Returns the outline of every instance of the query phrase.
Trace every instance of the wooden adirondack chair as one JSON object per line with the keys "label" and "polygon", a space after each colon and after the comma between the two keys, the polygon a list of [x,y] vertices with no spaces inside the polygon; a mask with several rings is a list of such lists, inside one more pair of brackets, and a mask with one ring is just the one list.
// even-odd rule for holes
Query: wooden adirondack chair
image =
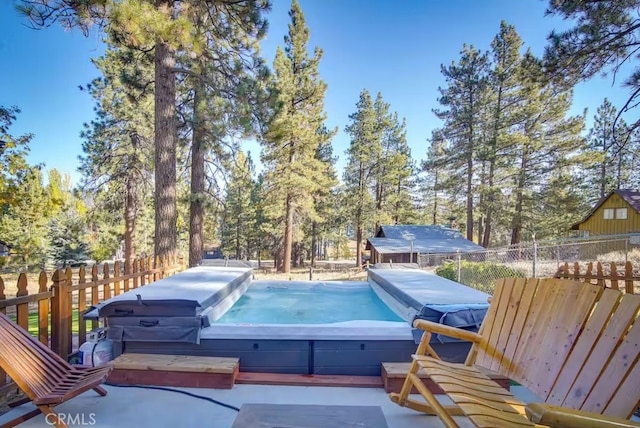
{"label": "wooden adirondack chair", "polygon": [[73,366],[53,352],[46,346],[35,339],[26,331],[14,323],[4,314],[0,312],[0,365],[28,398],[9,405],[13,407],[32,401],[38,408],[4,424],[0,428],[13,427],[44,412],[48,425],[59,427],[66,427],[66,423],[53,411],[54,407],[88,390],[92,389],[103,397],[108,392],[99,386],[106,380],[111,367],[86,368]]}
{"label": "wooden adirondack chair", "polygon": [[[638,316],[640,308],[640,295],[623,294],[618,291],[570,280],[550,279],[506,279],[498,282],[489,310],[479,332],[475,333],[418,319],[413,325],[425,331],[400,394],[389,394],[393,402],[425,413],[438,415],[446,427],[459,427],[452,416],[465,415],[478,427],[514,427],[537,426],[580,427],[615,427],[640,426],[628,420],[640,403],[640,323]],[[474,342],[464,365],[441,361],[428,344],[432,332]],[[542,401],[527,406],[479,371],[478,367],[497,372],[529,388]],[[446,392],[455,405],[441,405],[416,375],[421,369]],[[427,402],[408,398],[413,385]]]}

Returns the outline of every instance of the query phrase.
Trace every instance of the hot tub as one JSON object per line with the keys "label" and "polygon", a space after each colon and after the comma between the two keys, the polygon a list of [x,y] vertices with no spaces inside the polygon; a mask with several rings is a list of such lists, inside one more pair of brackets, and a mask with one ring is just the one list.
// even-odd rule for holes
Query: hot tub
{"label": "hot tub", "polygon": [[[231,296],[203,312],[212,322],[201,331],[199,343],[157,342],[125,342],[124,352],[233,357],[240,358],[240,371],[300,374],[354,375],[380,375],[382,362],[409,362],[416,347],[410,316],[411,310],[404,309],[400,311],[391,303],[393,296],[364,282],[253,281],[244,293]],[[451,361],[462,361],[470,348],[468,343],[434,343],[433,346],[440,356]]]}

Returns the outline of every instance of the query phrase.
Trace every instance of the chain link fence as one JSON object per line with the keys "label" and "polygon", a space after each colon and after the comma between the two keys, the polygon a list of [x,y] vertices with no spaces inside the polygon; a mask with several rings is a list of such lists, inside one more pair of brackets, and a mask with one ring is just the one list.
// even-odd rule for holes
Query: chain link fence
{"label": "chain link fence", "polygon": [[553,277],[564,262],[583,264],[596,261],[623,264],[629,261],[635,266],[640,265],[640,233],[637,234],[611,235],[599,237],[580,238],[529,242],[476,252],[458,253],[418,254],[417,258],[420,268],[434,272],[444,277],[481,290],[491,294],[497,279],[507,277]]}

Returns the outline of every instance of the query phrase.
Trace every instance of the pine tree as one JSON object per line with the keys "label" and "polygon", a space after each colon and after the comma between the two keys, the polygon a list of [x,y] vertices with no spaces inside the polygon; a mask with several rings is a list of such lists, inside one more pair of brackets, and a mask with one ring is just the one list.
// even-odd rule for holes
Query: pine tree
{"label": "pine tree", "polygon": [[307,51],[310,30],[306,27],[304,16],[298,2],[294,0],[289,13],[291,20],[288,34],[285,38],[285,49],[278,47],[274,62],[275,84],[278,100],[277,111],[262,142],[263,146],[262,160],[269,172],[265,175],[266,187],[265,203],[268,204],[264,212],[271,220],[283,222],[282,245],[283,255],[279,270],[289,273],[292,256],[293,243],[299,231],[300,219],[306,216],[315,216],[312,196],[322,188],[326,171],[325,163],[317,158],[318,147],[325,143],[331,135],[322,132],[326,118],[324,111],[324,99],[326,85],[318,76],[318,66],[322,56],[322,49],[316,48],[311,58]]}
{"label": "pine tree", "polygon": [[466,184],[465,194],[466,216],[466,238],[473,241],[474,219],[474,181],[476,173],[477,152],[482,146],[483,142],[481,138],[484,124],[480,113],[486,109],[487,99],[488,75],[488,56],[471,46],[464,45],[459,63],[452,63],[449,67],[442,66],[441,70],[447,82],[447,87],[438,89],[441,95],[438,101],[446,110],[435,110],[436,115],[445,122],[443,129],[446,137],[452,144],[450,151],[453,155],[450,159],[451,167],[460,171]]}
{"label": "pine tree", "polygon": [[587,150],[592,162],[586,171],[586,180],[589,184],[589,189],[593,189],[589,194],[589,199],[594,203],[614,189],[620,188],[626,180],[622,173],[627,172],[632,154],[619,139],[627,135],[626,124],[622,121],[616,121],[617,115],[617,110],[606,97],[602,104],[598,108],[591,128],[587,138]]}
{"label": "pine tree", "polygon": [[393,224],[408,224],[416,221],[416,213],[412,198],[412,193],[415,185],[414,180],[414,164],[406,137],[406,122],[404,118],[401,123],[396,112],[391,116],[390,125],[383,136],[383,146],[387,148],[388,153],[383,160],[386,165],[386,174],[388,178],[388,193],[386,197],[385,209],[387,216]]}
{"label": "pine tree", "polygon": [[369,92],[365,89],[361,92],[356,111],[348,117],[352,122],[344,129],[350,136],[351,141],[347,154],[348,158],[343,177],[345,185],[344,197],[349,203],[345,205],[350,212],[350,217],[356,233],[356,266],[362,266],[362,243],[365,227],[373,217],[375,206],[375,201],[369,190],[373,180],[373,176],[377,159],[373,149],[378,145],[377,132],[376,112]]}
{"label": "pine tree", "polygon": [[378,93],[374,102],[375,122],[374,133],[370,142],[368,149],[371,156],[375,161],[372,166],[372,188],[374,201],[375,205],[373,229],[375,233],[382,224],[391,222],[385,214],[385,206],[389,190],[389,181],[388,160],[393,154],[393,148],[391,139],[384,138],[386,133],[388,137],[389,129],[391,126],[390,105],[384,101],[381,93]]}
{"label": "pine tree", "polygon": [[333,149],[330,140],[333,133],[325,128],[319,131],[325,135],[325,141],[318,146],[316,157],[324,166],[324,171],[320,178],[322,182],[313,196],[313,201],[314,207],[313,211],[315,215],[307,225],[311,225],[310,230],[305,234],[310,236],[309,249],[311,267],[315,267],[316,256],[319,254],[319,243],[329,233],[330,221],[333,215],[334,189],[338,183],[335,168],[335,163],[337,158],[333,156]]}
{"label": "pine tree", "polygon": [[[86,125],[82,135],[84,139],[80,170],[83,175],[82,186],[86,192],[100,193],[111,192],[113,197],[99,198],[95,200],[115,204],[110,207],[119,214],[111,222],[120,225],[125,244],[125,268],[129,269],[136,256],[136,248],[138,215],[145,198],[149,198],[151,193],[149,183],[152,176],[153,105],[153,94],[148,88],[152,73],[150,60],[133,49],[110,44],[102,58],[93,61],[103,76],[93,81],[86,87],[96,101],[96,119]],[[117,34],[107,42],[116,43]],[[118,219],[125,218],[122,225]],[[99,209],[105,207],[95,206]]]}
{"label": "pine tree", "polygon": [[42,174],[39,167],[30,167],[14,191],[14,203],[9,206],[0,218],[0,234],[5,241],[13,245],[12,252],[22,258],[24,265],[25,272],[29,270],[29,266],[36,264],[43,266],[48,243],[46,239],[49,219],[48,210],[42,208],[48,204],[47,192],[42,183]]}
{"label": "pine tree", "polygon": [[8,132],[20,111],[17,107],[12,107],[8,108],[0,106],[0,214],[4,214],[8,210],[10,206],[15,206],[18,202],[15,197],[17,189],[21,182],[29,171],[29,167],[26,161],[26,157],[29,151],[28,144],[33,137],[30,133],[20,136],[13,136]]}
{"label": "pine tree", "polygon": [[[572,27],[561,32],[552,32],[548,38],[549,44],[545,52],[545,65],[548,74],[559,80],[574,84],[582,80],[587,80],[603,72],[612,72],[614,82],[622,66],[638,59],[638,49],[640,45],[640,27],[637,22],[640,0],[576,0],[570,1],[550,0],[547,15],[558,15],[564,19],[573,23]],[[633,68],[633,72],[623,81],[623,85],[631,89],[631,94],[624,105],[620,107],[620,112],[625,113],[638,106],[640,94],[640,68],[636,64]],[[630,133],[640,126],[640,120],[636,120],[627,128]],[[628,137],[619,141],[629,142]]]}
{"label": "pine tree", "polygon": [[253,180],[254,166],[250,156],[245,156],[243,152],[239,152],[235,164],[231,169],[228,183],[227,194],[225,201],[221,239],[221,249],[225,256],[233,255],[238,259],[246,260],[250,258],[253,252],[252,243],[252,232],[256,226],[257,216],[256,207],[252,200],[255,184]]}
{"label": "pine tree", "polygon": [[526,99],[526,105],[522,133],[517,140],[516,149],[518,160],[513,192],[514,198],[514,209],[512,218],[511,245],[520,243],[525,230],[540,236],[537,221],[546,214],[538,208],[547,197],[540,189],[559,171],[572,168],[581,159],[578,155],[584,143],[580,134],[584,126],[584,116],[567,117],[572,101],[573,92],[551,82],[544,82],[541,77],[543,71],[539,61],[528,52],[523,59],[523,67],[528,78],[523,82],[523,89]]}
{"label": "pine tree", "polygon": [[[43,28],[59,20],[67,28],[77,27],[86,33],[96,21],[119,34],[122,43],[141,52],[154,52],[154,98],[155,234],[154,238],[156,255],[161,257],[176,252],[178,223],[176,172],[178,133],[176,115],[176,73],[180,72],[189,74],[191,70],[180,70],[176,65],[176,57],[181,49],[198,55],[205,45],[194,25],[190,11],[197,10],[201,12],[203,7],[210,11],[214,8],[217,13],[195,13],[210,21],[211,29],[210,34],[224,34],[227,28],[219,23],[225,23],[231,26],[249,24],[243,19],[258,20],[260,12],[268,10],[269,4],[267,0],[249,0],[240,2],[233,0],[214,0],[177,2],[173,0],[124,0],[120,1],[104,0],[91,0],[80,2],[69,0],[46,0],[42,2],[34,2],[23,0],[17,6],[27,16],[34,27]],[[236,63],[234,58],[210,58],[216,66]]]}
{"label": "pine tree", "polygon": [[514,27],[503,21],[498,34],[491,43],[493,58],[492,65],[489,75],[489,87],[493,95],[488,106],[489,124],[487,143],[481,151],[481,159],[487,162],[486,180],[482,180],[483,213],[484,221],[481,225],[484,233],[479,234],[478,242],[485,247],[490,246],[494,220],[504,202],[502,191],[504,184],[503,178],[500,174],[509,163],[512,158],[508,155],[512,140],[513,129],[521,120],[521,78],[520,64],[521,60],[519,50],[523,44]]}
{"label": "pine tree", "polygon": [[446,179],[446,166],[447,159],[446,144],[441,130],[437,129],[432,131],[429,148],[427,152],[426,159],[421,162],[421,170],[424,175],[420,183],[420,187],[423,203],[422,208],[424,212],[425,222],[429,222],[434,225],[440,224],[444,216],[439,214],[443,209],[441,202],[443,194],[446,190],[443,185]]}
{"label": "pine tree", "polygon": [[246,137],[254,132],[254,125],[251,119],[251,102],[255,95],[251,93],[256,90],[256,80],[262,78],[263,66],[262,61],[258,56],[259,42],[266,32],[266,22],[260,14],[269,6],[265,3],[250,1],[246,2],[226,2],[221,5],[210,2],[198,2],[188,11],[190,19],[194,23],[195,37],[201,39],[202,51],[195,56],[190,52],[179,57],[180,65],[188,71],[188,92],[193,101],[185,103],[191,110],[184,115],[192,117],[187,126],[192,127],[191,140],[191,179],[189,235],[189,266],[199,265],[203,253],[205,207],[212,199],[208,193],[205,166],[208,162],[222,165],[228,163],[237,148],[235,144],[228,144],[232,136]]}

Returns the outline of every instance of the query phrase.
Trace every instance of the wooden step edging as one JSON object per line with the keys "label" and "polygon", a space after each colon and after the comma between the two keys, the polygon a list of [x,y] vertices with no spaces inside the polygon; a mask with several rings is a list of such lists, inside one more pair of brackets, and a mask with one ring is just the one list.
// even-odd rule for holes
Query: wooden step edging
{"label": "wooden step edging", "polygon": [[232,389],[239,372],[239,358],[208,357],[149,354],[122,354],[110,363],[114,368],[107,379],[109,383],[131,385],[146,385],[224,389]]}

